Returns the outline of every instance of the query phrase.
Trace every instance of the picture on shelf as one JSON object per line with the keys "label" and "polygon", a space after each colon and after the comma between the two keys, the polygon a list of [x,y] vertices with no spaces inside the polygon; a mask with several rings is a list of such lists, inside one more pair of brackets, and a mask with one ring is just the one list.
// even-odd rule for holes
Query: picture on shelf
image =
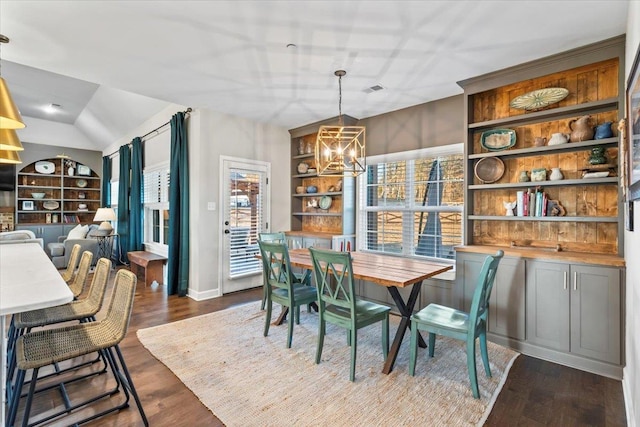
{"label": "picture on shelf", "polygon": [[91,174],[91,169],[87,166],[78,164],[76,172],[77,172],[77,175],[86,176],[90,176]]}
{"label": "picture on shelf", "polygon": [[23,201],[22,204],[22,209],[25,210],[33,211],[35,209],[33,201]]}

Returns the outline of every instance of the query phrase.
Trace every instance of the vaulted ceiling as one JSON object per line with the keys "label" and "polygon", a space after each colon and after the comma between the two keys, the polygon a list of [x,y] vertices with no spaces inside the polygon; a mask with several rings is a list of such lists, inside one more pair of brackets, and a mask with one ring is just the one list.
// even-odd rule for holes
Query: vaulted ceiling
{"label": "vaulted ceiling", "polygon": [[[625,33],[627,21],[628,0],[582,1],[402,1],[27,1],[1,0],[0,5],[0,32],[12,40],[1,48],[1,72],[29,126],[40,126],[51,121],[75,127],[86,139],[86,148],[102,150],[172,103],[197,108],[204,108],[291,128],[338,115],[338,82],[333,71],[344,68],[342,111],[350,116],[363,118],[462,93],[458,81]],[[51,114],[43,108],[53,103],[61,106]]]}

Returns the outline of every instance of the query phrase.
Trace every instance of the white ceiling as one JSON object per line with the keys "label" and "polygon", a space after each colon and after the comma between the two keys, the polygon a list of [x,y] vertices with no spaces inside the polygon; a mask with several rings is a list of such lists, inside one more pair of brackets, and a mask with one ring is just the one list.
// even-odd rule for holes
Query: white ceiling
{"label": "white ceiling", "polygon": [[[0,5],[0,32],[12,40],[1,49],[2,73],[23,116],[72,124],[91,141],[92,149],[103,149],[172,103],[197,108],[204,108],[291,128],[338,115],[338,83],[333,71],[344,68],[342,113],[363,118],[462,93],[455,82],[625,33],[629,0],[586,1],[399,1],[25,1],[1,0]],[[46,116],[41,107],[55,102],[63,107],[60,114]],[[382,85],[383,91],[372,92],[367,88]]]}

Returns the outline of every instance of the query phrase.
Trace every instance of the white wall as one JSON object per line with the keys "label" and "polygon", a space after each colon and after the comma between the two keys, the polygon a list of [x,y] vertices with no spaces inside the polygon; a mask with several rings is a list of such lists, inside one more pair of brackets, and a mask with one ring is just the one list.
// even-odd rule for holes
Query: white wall
{"label": "white wall", "polygon": [[[188,124],[190,180],[190,269],[189,296],[197,300],[220,296],[222,288],[218,278],[218,264],[221,222],[219,209],[213,211],[207,210],[207,202],[215,202],[219,208],[220,202],[219,160],[222,155],[271,162],[271,230],[290,230],[290,140],[288,131],[283,128],[256,122],[203,109],[195,109],[190,115]],[[187,109],[178,105],[172,105],[155,116],[104,151],[104,155],[116,152],[121,145],[129,143],[134,137],[142,135],[170,120],[174,113]],[[153,153],[153,163],[159,163],[157,155],[167,135],[163,134],[156,140],[152,139],[145,143],[145,153],[150,151],[156,142],[161,141]],[[261,275],[245,279],[259,287],[262,283]],[[114,159],[113,177],[117,174],[117,155]]]}
{"label": "white wall", "polygon": [[[637,200],[634,204],[634,216],[635,232],[625,232],[626,288],[626,333],[625,342],[626,366],[623,372],[623,387],[627,412],[628,425],[632,427],[640,425],[640,265],[637,261],[640,253],[640,204]],[[635,54],[640,48],[640,1],[629,1],[629,9],[626,42],[625,76],[628,78]]]}

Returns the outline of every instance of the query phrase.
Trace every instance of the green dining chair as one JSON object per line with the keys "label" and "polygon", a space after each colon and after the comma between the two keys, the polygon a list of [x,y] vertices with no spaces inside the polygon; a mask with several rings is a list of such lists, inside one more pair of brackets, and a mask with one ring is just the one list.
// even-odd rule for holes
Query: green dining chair
{"label": "green dining chair", "polygon": [[419,331],[424,331],[429,333],[428,349],[430,358],[434,356],[436,334],[442,335],[452,338],[466,341],[467,365],[473,396],[479,398],[475,355],[476,339],[480,340],[481,355],[486,375],[491,378],[486,339],[486,332],[488,317],[489,301],[498,265],[504,254],[500,249],[495,255],[486,257],[481,270],[474,293],[469,313],[436,304],[431,304],[413,315],[411,319],[410,361],[409,372],[411,376],[415,375]]}
{"label": "green dining chair", "polygon": [[271,319],[273,303],[277,303],[289,308],[290,312],[288,316],[288,327],[287,348],[291,348],[295,316],[296,324],[300,324],[300,306],[310,304],[316,301],[317,294],[315,287],[305,285],[297,280],[291,270],[288,249],[286,243],[271,243],[259,240],[258,244],[260,249],[266,288],[266,314],[264,332],[264,337],[268,335]]}
{"label": "green dining chair", "polygon": [[[275,232],[271,233],[259,233],[258,237],[260,241],[274,243],[287,243],[286,236],[284,232]],[[298,282],[310,285],[310,273],[306,271],[305,272],[299,273],[294,272],[294,275]],[[267,289],[266,280],[266,275],[265,280],[263,288],[263,295],[261,305],[261,310],[265,309]]]}
{"label": "green dining chair", "polygon": [[357,331],[364,327],[382,321],[382,337],[381,337],[384,360],[386,360],[389,348],[389,307],[356,298],[355,286],[351,256],[350,252],[339,252],[309,248],[317,287],[319,312],[319,330],[316,355],[316,364],[320,364],[327,322],[338,326],[347,329],[347,341],[351,348],[350,380],[355,381],[355,372],[357,348]]}

